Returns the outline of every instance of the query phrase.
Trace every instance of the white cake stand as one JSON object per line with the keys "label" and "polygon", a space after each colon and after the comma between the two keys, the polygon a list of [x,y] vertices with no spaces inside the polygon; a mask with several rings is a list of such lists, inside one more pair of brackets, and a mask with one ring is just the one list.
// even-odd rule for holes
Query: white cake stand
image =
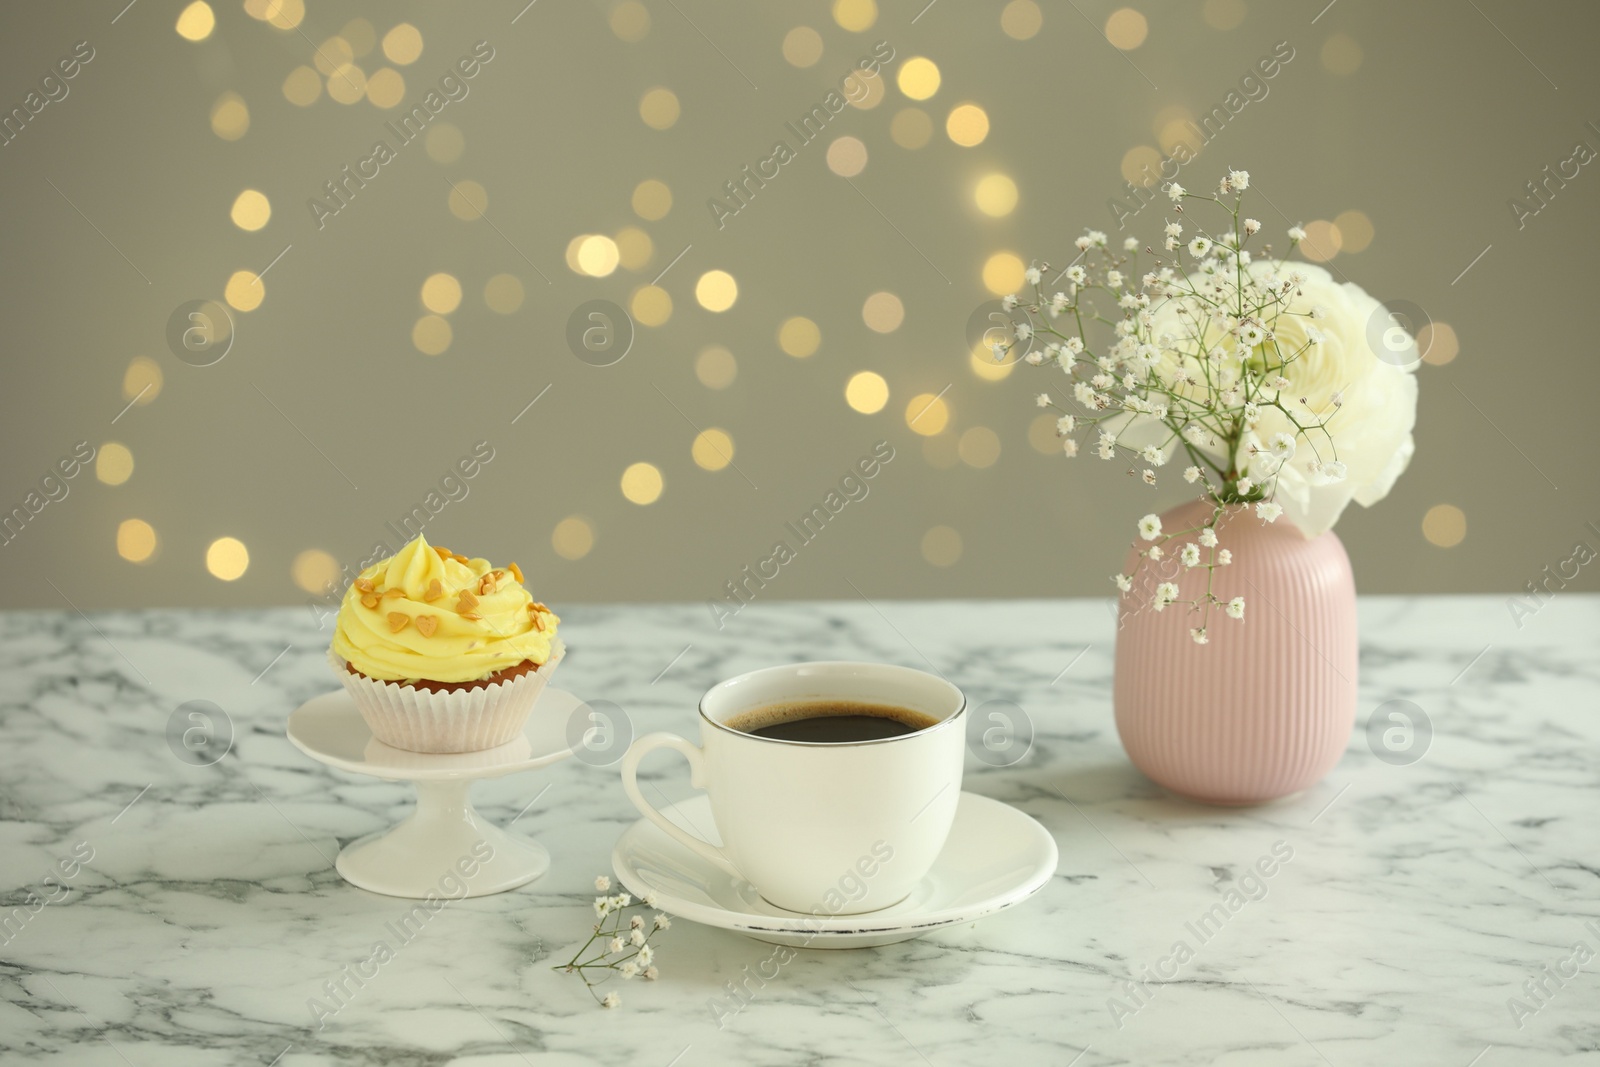
{"label": "white cake stand", "polygon": [[539,697],[522,736],[491,750],[457,754],[424,754],[399,750],[375,739],[351,697],[343,690],[319,696],[290,713],[287,738],[309,757],[337,769],[387,780],[414,782],[417,794],[416,809],[397,825],[351,842],[340,851],[335,867],[345,880],[362,889],[395,897],[462,896],[459,885],[465,883],[467,897],[492,895],[521,886],[542,876],[550,866],[549,852],[535,841],[499,828],[475,811],[468,796],[472,782],[547,766],[573,754],[566,736],[569,717],[583,703],[570,692],[548,686]]}

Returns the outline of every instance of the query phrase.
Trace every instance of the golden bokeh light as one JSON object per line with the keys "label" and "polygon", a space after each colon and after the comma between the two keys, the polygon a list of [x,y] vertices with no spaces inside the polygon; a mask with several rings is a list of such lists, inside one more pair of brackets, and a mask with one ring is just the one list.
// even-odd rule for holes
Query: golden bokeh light
{"label": "golden bokeh light", "polygon": [[309,548],[297,554],[290,566],[291,578],[297,587],[311,595],[324,595],[335,587],[341,575],[340,565],[333,555],[321,549]]}
{"label": "golden bokeh light", "polygon": [[1139,145],[1130,149],[1123,156],[1120,167],[1121,174],[1124,179],[1137,187],[1147,187],[1160,182],[1160,165],[1163,157],[1160,151],[1150,145]]}
{"label": "golden bokeh light", "polygon": [[1366,249],[1374,238],[1375,230],[1369,217],[1361,211],[1352,209],[1339,214],[1332,222],[1341,235],[1340,251],[1344,253],[1358,253]]}
{"label": "golden bokeh light", "polygon": [[958,444],[958,453],[962,462],[975,469],[983,469],[993,466],[998,460],[1001,453],[1001,442],[994,430],[984,426],[974,426],[961,433]]}
{"label": "golden bokeh light", "polygon": [[637,227],[627,226],[618,231],[615,240],[618,249],[620,265],[627,270],[634,271],[641,270],[650,263],[654,250],[653,241],[645,231]]}
{"label": "golden bokeh light", "polygon": [[922,538],[920,547],[923,558],[931,565],[942,568],[952,566],[961,558],[964,547],[962,538],[958,531],[948,526],[940,525],[928,529]]}
{"label": "golden bokeh light", "polygon": [[224,581],[233,581],[244,575],[248,569],[250,560],[247,548],[243,542],[231,536],[225,536],[212,541],[207,550],[205,560],[207,570],[213,576]]}
{"label": "golden bokeh light", "polygon": [[228,91],[220,95],[212,105],[210,116],[211,127],[216,135],[224,140],[233,141],[241,139],[248,131],[250,123],[249,110],[244,100],[237,92]]}
{"label": "golden bokeh light", "polygon": [[414,325],[412,331],[412,341],[415,348],[424,355],[437,356],[448,350],[453,339],[453,331],[448,320],[437,314],[428,314],[419,318]]}
{"label": "golden bokeh light", "polygon": [[707,310],[720,313],[732,307],[738,298],[738,286],[733,276],[725,271],[718,269],[703,273],[696,283],[695,294],[697,302]]}
{"label": "golden bokeh light", "polygon": [[664,486],[662,474],[657,467],[647,462],[636,462],[626,468],[620,480],[620,486],[623,496],[632,503],[643,506],[652,504],[661,496]]}
{"label": "golden bokeh light", "polygon": [[418,28],[409,23],[400,23],[388,31],[382,39],[382,50],[386,58],[392,63],[403,66],[413,63],[421,56],[423,49],[423,38]]}
{"label": "golden bokeh light", "polygon": [[991,217],[1003,217],[1009,214],[1015,209],[1018,199],[1018,190],[1014,180],[1006,174],[996,172],[984,176],[976,185],[973,195],[975,203],[981,212]]}
{"label": "golden bokeh light", "polygon": [[854,410],[863,414],[875,414],[884,408],[889,398],[889,390],[885,379],[875,372],[863,371],[855,374],[848,380],[845,390],[846,403]]}
{"label": "golden bokeh light", "polygon": [[1017,40],[1027,40],[1035,36],[1042,27],[1043,15],[1039,5],[1032,0],[1011,0],[1002,10],[1000,22],[1002,30],[1007,36]]}
{"label": "golden bokeh light", "polygon": [[297,28],[305,18],[305,9],[303,0],[267,0],[266,13],[263,17],[271,26],[281,30],[292,30]]}
{"label": "golden bokeh light", "polygon": [[1124,7],[1112,12],[1108,17],[1104,27],[1105,36],[1117,48],[1126,51],[1135,49],[1144,43],[1148,34],[1148,22],[1145,16],[1136,9]]}
{"label": "golden bokeh light", "polygon": [[864,32],[875,24],[878,14],[877,6],[875,0],[834,0],[832,7],[832,15],[835,21],[841,28],[851,32]]}
{"label": "golden bokeh light", "polygon": [[1422,360],[1433,365],[1444,365],[1454,360],[1459,355],[1459,341],[1455,330],[1445,322],[1434,321],[1419,330],[1416,338],[1418,351],[1422,353]]}
{"label": "golden bokeh light", "polygon": [[122,392],[125,400],[143,406],[153,402],[160,393],[164,382],[164,375],[159,363],[145,356],[136,356],[129,364],[123,377]]}
{"label": "golden bokeh light", "polygon": [[853,177],[861,173],[867,165],[868,153],[865,144],[854,136],[843,136],[834,140],[827,149],[826,162],[829,169],[834,173],[842,177]]}
{"label": "golden bokeh light", "polygon": [[253,189],[244,189],[236,198],[230,210],[231,221],[242,230],[253,232],[262,229],[271,218],[271,207],[269,199],[260,191]]}
{"label": "golden bokeh light", "polygon": [[1362,66],[1364,55],[1362,48],[1356,40],[1347,34],[1340,32],[1332,35],[1323,43],[1320,54],[1321,65],[1329,72],[1339,76],[1348,76],[1354,74]]}
{"label": "golden bokeh light", "polygon": [[95,472],[97,480],[109,486],[119,486],[128,481],[134,470],[134,458],[130,450],[119,442],[110,441],[103,444],[97,452],[95,462]]}
{"label": "golden bokeh light", "polygon": [[1432,507],[1425,513],[1421,525],[1423,536],[1433,545],[1444,548],[1454,547],[1466,538],[1466,518],[1463,511],[1454,505],[1440,504]]}
{"label": "golden bokeh light", "polygon": [[302,65],[295,68],[286,77],[282,87],[283,96],[291,103],[300,107],[308,107],[321,97],[323,86],[322,78],[312,67]]}
{"label": "golden bokeh light", "polygon": [[982,278],[985,286],[993,295],[1000,296],[1016,293],[1021,289],[1024,281],[1025,264],[1018,256],[1010,252],[1003,251],[992,254],[985,262],[982,272]]}
{"label": "golden bokeh light", "polygon": [[586,274],[578,259],[578,252],[584,242],[592,235],[588,234],[578,234],[568,242],[565,252],[565,261],[570,270],[577,274],[582,275]]}
{"label": "golden bokeh light", "polygon": [[208,3],[203,0],[195,0],[180,13],[175,26],[177,33],[186,40],[198,42],[209,37],[215,28],[216,21],[214,13]]}
{"label": "golden bokeh light", "polygon": [[608,16],[608,23],[613,33],[622,41],[635,42],[641,40],[648,34],[651,27],[651,16],[648,8],[637,0],[627,0],[614,6]]}
{"label": "golden bokeh light", "polygon": [[893,141],[900,147],[913,150],[923,147],[930,141],[933,131],[933,123],[931,117],[921,109],[908,107],[900,110],[891,121],[890,134]]}
{"label": "golden bokeh light", "polygon": [[864,323],[875,332],[883,334],[891,333],[901,326],[905,317],[905,311],[902,301],[896,294],[886,291],[879,291],[870,295],[863,304],[862,315]]}
{"label": "golden bokeh light", "polygon": [[593,277],[606,277],[615,271],[620,261],[620,252],[614,240],[604,235],[588,235],[579,243],[576,256],[580,272]]}
{"label": "golden bokeh light", "polygon": [[725,347],[718,345],[712,345],[705,348],[697,355],[694,367],[697,378],[705,387],[716,390],[725,389],[732,385],[737,375],[737,361],[731,352]]}
{"label": "golden bokeh light", "polygon": [[436,121],[428,126],[424,141],[424,151],[434,163],[449,164],[459,160],[464,150],[464,136],[461,130],[451,123]]}
{"label": "golden bokeh light", "polygon": [[243,8],[249,16],[258,20],[267,20],[274,12],[278,4],[278,0],[243,0]]}
{"label": "golden bokeh light", "polygon": [[487,209],[488,199],[486,189],[479,183],[470,179],[452,183],[447,203],[451,214],[464,221],[473,221],[481,218]]}
{"label": "golden bokeh light", "polygon": [[341,104],[350,105],[356,104],[366,98],[367,77],[363,69],[353,63],[348,63],[341,66],[328,76],[326,88],[330,98]]}
{"label": "golden bokeh light", "polygon": [[821,36],[812,28],[805,26],[798,26],[787,32],[782,43],[782,53],[786,61],[796,68],[809,68],[818,62],[823,54],[824,46]]}
{"label": "golden bokeh light", "polygon": [[671,190],[665,183],[655,179],[648,179],[639,183],[634,189],[631,200],[632,209],[641,218],[648,221],[656,221],[666,216],[671,209],[673,201]]}
{"label": "golden bokeh light", "polygon": [[242,312],[252,311],[263,302],[265,294],[264,284],[254,272],[247,270],[241,270],[233,273],[227,282],[224,293],[225,299],[230,306]]}
{"label": "golden bokeh light", "polygon": [[897,74],[897,85],[901,92],[909,98],[920,101],[930,99],[938,90],[942,80],[939,68],[931,59],[921,56],[914,56],[904,61]]}
{"label": "golden bokeh light", "polygon": [[484,298],[486,305],[493,311],[499,314],[508,315],[517,311],[521,306],[525,298],[524,286],[517,276],[507,273],[500,273],[489,278],[485,285]]}
{"label": "golden bokeh light", "polygon": [[932,436],[942,433],[949,423],[951,415],[950,407],[939,394],[923,393],[912,398],[905,408],[905,419],[908,427],[915,432],[924,436]]}
{"label": "golden bokeh light", "polygon": [[647,285],[635,291],[630,301],[630,312],[635,321],[642,325],[654,327],[665,324],[671,317],[673,310],[673,301],[665,289],[654,285]]}
{"label": "golden bokeh light", "polygon": [[987,137],[990,127],[988,116],[984,109],[975,104],[962,104],[953,109],[947,117],[946,126],[947,135],[955,144],[965,147],[972,147],[982,143]]}
{"label": "golden bokeh light", "polygon": [[462,288],[458,279],[449,273],[439,272],[428,276],[421,287],[420,296],[423,306],[429,311],[442,315],[448,315],[458,308],[462,299]]}
{"label": "golden bokeh light", "polygon": [[1300,251],[1306,258],[1315,262],[1327,262],[1336,257],[1342,248],[1342,235],[1339,229],[1333,222],[1325,220],[1315,220],[1304,225],[1306,235],[1299,245]]}
{"label": "golden bokeh light", "polygon": [[1191,120],[1175,118],[1161,125],[1158,135],[1158,141],[1163,151],[1170,155],[1178,152],[1181,145],[1191,155],[1199,155],[1205,144],[1202,133]]}
{"label": "golden bokeh light", "polygon": [[141,563],[149,561],[154,555],[158,547],[158,540],[156,532],[150,524],[140,519],[125,519],[118,525],[116,537],[116,548],[120,557],[130,562]]}
{"label": "golden bokeh light", "polygon": [[397,70],[389,67],[383,67],[374,72],[366,81],[366,97],[374,106],[384,109],[394,108],[404,101],[405,85],[403,77]]}
{"label": "golden bokeh light", "polygon": [[721,471],[731,464],[735,450],[733,440],[727,432],[719,428],[713,427],[700,432],[694,439],[691,448],[691,455],[696,465],[708,471]]}
{"label": "golden bokeh light", "polygon": [[976,377],[986,381],[1000,381],[1010,376],[1017,365],[1016,360],[1011,358],[999,361],[994,358],[993,351],[980,343],[969,353],[969,367]]}
{"label": "golden bokeh light", "polygon": [[679,119],[681,112],[679,99],[671,90],[663,87],[655,87],[648,90],[641,98],[639,106],[639,113],[642,120],[653,129],[664,130],[671,128]]}
{"label": "golden bokeh light", "polygon": [[1242,23],[1246,14],[1246,6],[1244,0],[1205,0],[1202,12],[1203,19],[1209,27],[1221,30],[1231,30]]}
{"label": "golden bokeh light", "polygon": [[562,519],[553,530],[551,540],[553,550],[564,559],[575,561],[583,558],[592,550],[595,538],[593,528],[589,522],[580,516],[574,515]]}
{"label": "golden bokeh light", "polygon": [[780,347],[786,354],[796,358],[805,358],[811,356],[819,347],[821,338],[820,329],[814,321],[801,315],[784,320],[778,331],[778,342]]}
{"label": "golden bokeh light", "polygon": [[353,63],[355,57],[353,49],[348,41],[341,36],[334,36],[325,40],[313,50],[313,61],[318,72],[324,76],[330,76],[346,65]]}

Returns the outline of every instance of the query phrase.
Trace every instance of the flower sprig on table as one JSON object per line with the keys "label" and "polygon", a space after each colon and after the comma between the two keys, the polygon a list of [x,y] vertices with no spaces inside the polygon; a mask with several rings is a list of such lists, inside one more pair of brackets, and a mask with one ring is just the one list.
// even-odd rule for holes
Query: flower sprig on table
{"label": "flower sprig on table", "polygon": [[[1382,497],[1410,458],[1416,387],[1403,358],[1379,360],[1365,336],[1378,303],[1353,285],[1336,286],[1322,269],[1277,258],[1269,243],[1254,253],[1248,246],[1262,225],[1241,210],[1249,172],[1231,169],[1211,196],[1190,192],[1175,182],[1165,186],[1176,214],[1183,215],[1185,201],[1205,201],[1219,207],[1228,221],[1220,231],[1186,233],[1184,221],[1167,221],[1160,252],[1145,248],[1153,263],[1141,266],[1139,240],[1129,236],[1116,251],[1103,232],[1090,230],[1075,240],[1080,255],[1049,282],[1066,281],[1065,289],[1046,295],[1047,263],[1037,263],[1025,272],[1033,297],[1007,296],[1001,305],[1014,315],[1009,335],[992,346],[997,362],[1017,354],[1027,363],[1059,367],[1068,376],[1071,405],[1040,392],[1037,404],[1058,411],[1057,429],[1067,456],[1076,456],[1092,432],[1100,459],[1128,462],[1128,474],[1155,487],[1160,469],[1182,452],[1184,482],[1199,486],[1212,506],[1209,518],[1188,529],[1165,531],[1154,513],[1140,519],[1137,565],[1111,579],[1126,596],[1146,563],[1176,551],[1184,569],[1205,568],[1205,591],[1185,601],[1172,580],[1157,584],[1150,605],[1156,612],[1180,602],[1199,615],[1190,637],[1206,645],[1212,608],[1242,620],[1246,603],[1237,596],[1225,602],[1214,593],[1215,572],[1233,561],[1230,550],[1219,545],[1217,524],[1229,511],[1251,508],[1261,522],[1275,522],[1290,503],[1292,519],[1309,537],[1331,526],[1350,498],[1367,505]],[[1356,441],[1360,432],[1358,480],[1341,452]],[[1306,238],[1303,228],[1287,230],[1291,249]],[[1329,428],[1337,415],[1342,429],[1338,443]],[[1346,390],[1355,394],[1354,428]],[[1401,356],[1415,345],[1404,333]]]}
{"label": "flower sprig on table", "polygon": [[[636,904],[629,893],[596,896],[592,905],[598,919],[591,936],[567,964],[555,966],[551,969],[581,976],[591,996],[604,1008],[614,1008],[621,1004],[620,994],[613,990],[602,996],[595,992],[596,987],[614,978],[654,980],[660,976],[651,939],[656,933],[671,928],[670,916],[658,911],[651,920],[638,912],[626,915],[630,908],[648,909],[656,906],[655,894],[646,892]],[[610,878],[600,874],[594,881],[595,888],[605,895],[611,888]],[[610,971],[598,980],[590,978],[588,971]],[[586,957],[597,941],[603,944],[597,955]]]}

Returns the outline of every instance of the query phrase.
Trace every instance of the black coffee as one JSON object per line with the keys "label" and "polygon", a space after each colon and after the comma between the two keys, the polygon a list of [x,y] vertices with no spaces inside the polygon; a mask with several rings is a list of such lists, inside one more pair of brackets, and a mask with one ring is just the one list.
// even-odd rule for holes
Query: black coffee
{"label": "black coffee", "polygon": [[937,724],[940,720],[925,713],[901,706],[848,701],[818,699],[770,704],[744,712],[727,721],[728,727],[757,737],[787,741],[832,744],[854,743],[902,736]]}

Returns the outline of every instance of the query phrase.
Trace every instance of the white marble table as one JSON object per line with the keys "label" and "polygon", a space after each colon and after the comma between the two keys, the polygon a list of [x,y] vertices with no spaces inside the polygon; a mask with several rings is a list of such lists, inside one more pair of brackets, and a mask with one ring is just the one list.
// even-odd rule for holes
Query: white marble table
{"label": "white marble table", "polygon": [[[626,709],[636,729],[692,729],[694,700],[715,679],[774,660],[871,657],[922,666],[928,656],[975,700],[1012,699],[1030,712],[1038,737],[1026,761],[1001,769],[970,760],[966,788],[1017,805],[1054,833],[1062,858],[1055,880],[1030,902],[980,923],[878,950],[802,953],[719,1030],[709,1002],[769,955],[769,946],[681,921],[660,937],[661,981],[624,984],[621,1009],[600,1010],[576,980],[550,971],[587,935],[593,880],[633,812],[610,770],[574,761],[476,786],[479,809],[549,846],[553,871],[517,892],[454,903],[438,913],[319,1030],[307,1005],[411,908],[344,884],[330,863],[341,844],[394,821],[409,805],[409,786],[337,774],[294,751],[282,734],[288,710],[332,685],[319,630],[305,610],[0,615],[0,913],[0,1062],[49,1065],[348,1064],[677,1064],[1437,1064],[1456,1067],[1600,1061],[1600,598],[1561,594],[1517,630],[1502,598],[1369,599],[1363,603],[1362,718],[1388,699],[1411,699],[1430,716],[1435,733],[1422,758],[1405,766],[1376,759],[1360,724],[1331,778],[1304,795],[1251,811],[1204,808],[1165,795],[1126,764],[1112,724],[1109,679],[1113,619],[1100,601],[753,605],[718,633],[703,606],[563,608],[569,653],[559,684]],[[219,704],[237,731],[232,751],[213,766],[182,763],[164,738],[175,709],[193,699]],[[1193,925],[1233,889],[1255,896],[1202,939]],[[674,801],[690,794],[682,766],[660,762],[657,783]],[[1275,845],[1293,857],[1260,883],[1245,876]],[[1597,955],[1572,974],[1578,942]]]}

